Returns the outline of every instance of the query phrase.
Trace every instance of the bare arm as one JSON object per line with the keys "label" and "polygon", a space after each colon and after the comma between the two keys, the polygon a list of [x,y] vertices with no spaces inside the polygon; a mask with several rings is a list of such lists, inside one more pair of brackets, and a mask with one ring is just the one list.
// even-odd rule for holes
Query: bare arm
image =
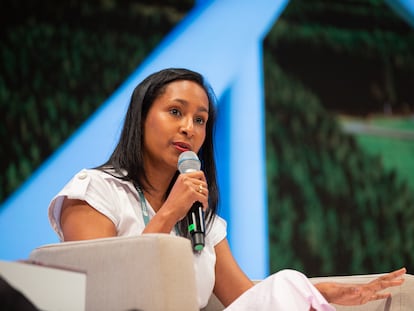
{"label": "bare arm", "polygon": [[214,292],[217,297],[226,308],[229,305],[243,293],[254,285],[252,281],[247,277],[238,265],[233,256],[230,250],[227,239],[225,239],[215,246],[216,257],[215,278],[216,278]]}
{"label": "bare arm", "polygon": [[93,208],[86,202],[81,200],[65,199],[62,208],[60,220],[60,223],[65,241],[70,241],[91,239],[116,236],[117,234],[115,226],[111,220]]}

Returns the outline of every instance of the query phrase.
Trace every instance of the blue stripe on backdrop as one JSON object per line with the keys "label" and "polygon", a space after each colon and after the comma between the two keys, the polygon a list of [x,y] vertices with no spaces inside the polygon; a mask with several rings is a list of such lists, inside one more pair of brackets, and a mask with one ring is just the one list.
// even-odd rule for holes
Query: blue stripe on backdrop
{"label": "blue stripe on backdrop", "polygon": [[408,23],[413,27],[414,27],[414,0],[385,0],[386,3],[401,17]]}

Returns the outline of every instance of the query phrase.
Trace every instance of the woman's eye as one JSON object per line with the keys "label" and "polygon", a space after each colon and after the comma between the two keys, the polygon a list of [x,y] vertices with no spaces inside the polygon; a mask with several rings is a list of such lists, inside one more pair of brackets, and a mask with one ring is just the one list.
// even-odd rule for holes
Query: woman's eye
{"label": "woman's eye", "polygon": [[175,108],[171,108],[173,109],[170,109],[170,113],[173,115],[180,116],[181,114],[179,110]]}
{"label": "woman's eye", "polygon": [[203,125],[205,122],[204,118],[198,117],[200,118],[197,118],[196,117],[195,122],[201,125]]}

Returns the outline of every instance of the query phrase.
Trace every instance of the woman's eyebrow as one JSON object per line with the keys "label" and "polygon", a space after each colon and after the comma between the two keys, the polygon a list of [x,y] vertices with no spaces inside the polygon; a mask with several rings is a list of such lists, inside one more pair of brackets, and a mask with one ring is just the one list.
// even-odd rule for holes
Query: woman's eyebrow
{"label": "woman's eyebrow", "polygon": [[[178,102],[180,104],[184,106],[188,106],[188,101],[184,99],[179,98],[175,98],[174,100],[173,98],[173,101]],[[209,113],[209,109],[205,107],[200,105],[198,108],[198,111],[203,112]]]}

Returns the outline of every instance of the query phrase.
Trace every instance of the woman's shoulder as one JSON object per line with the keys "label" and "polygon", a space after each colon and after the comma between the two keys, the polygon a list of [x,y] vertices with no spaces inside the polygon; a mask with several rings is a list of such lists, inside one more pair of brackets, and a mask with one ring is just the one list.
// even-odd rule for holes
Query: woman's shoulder
{"label": "woman's shoulder", "polygon": [[125,182],[126,171],[117,172],[116,170],[111,167],[105,167],[101,168],[85,168],[76,173],[74,177],[81,180],[86,179],[95,179],[112,180],[116,180]]}
{"label": "woman's shoulder", "polygon": [[221,217],[219,215],[215,214],[213,218],[209,224],[211,224],[210,225],[207,230],[207,237],[212,241],[213,245],[217,244],[227,236],[227,224],[225,220]]}
{"label": "woman's shoulder", "polygon": [[214,218],[214,222],[215,226],[218,226],[222,228],[226,229],[227,225],[227,224],[226,220],[217,214],[216,214],[212,217]]}
{"label": "woman's shoulder", "polygon": [[111,189],[128,188],[132,188],[133,186],[130,181],[125,179],[125,174],[117,173],[114,169],[110,168],[96,169],[98,168],[84,168],[77,172],[66,185],[65,185],[60,194],[64,194],[74,192],[80,192],[84,193],[101,189],[101,191],[108,191]]}

